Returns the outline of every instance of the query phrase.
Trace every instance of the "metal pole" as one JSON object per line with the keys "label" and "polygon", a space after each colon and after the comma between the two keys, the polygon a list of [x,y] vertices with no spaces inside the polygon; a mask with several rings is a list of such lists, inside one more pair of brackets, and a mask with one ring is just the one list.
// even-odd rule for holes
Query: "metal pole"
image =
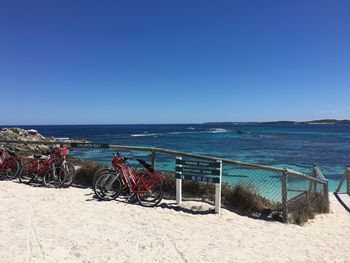
{"label": "metal pole", "polygon": [[157,152],[153,149],[152,152],[151,159],[151,163],[153,170],[155,168],[156,162],[156,156]]}
{"label": "metal pole", "polygon": [[287,190],[288,172],[286,171],[284,171],[282,175],[281,185],[282,187],[282,210],[283,220],[286,224],[288,220],[288,201]]}
{"label": "metal pole", "polygon": [[[180,179],[176,178],[176,203],[177,205],[181,205],[182,197],[182,179]],[[176,157],[176,159],[181,160],[182,160],[182,157]]]}
{"label": "metal pole", "polygon": [[340,181],[336,190],[337,194],[339,192],[341,188],[344,181],[345,179],[346,181],[349,176],[348,175],[348,169],[346,168],[344,172],[343,176]]}
{"label": "metal pole", "polygon": [[350,197],[350,168],[348,167],[346,168],[347,180],[347,193]]}

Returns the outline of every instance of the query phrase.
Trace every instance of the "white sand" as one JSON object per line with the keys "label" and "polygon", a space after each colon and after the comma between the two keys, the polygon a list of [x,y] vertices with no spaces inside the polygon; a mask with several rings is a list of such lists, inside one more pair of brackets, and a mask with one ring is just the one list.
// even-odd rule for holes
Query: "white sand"
{"label": "white sand", "polygon": [[[92,190],[72,188],[66,189],[50,189],[39,187],[32,187],[13,182],[2,181],[0,185],[0,262],[217,262],[350,262],[350,214],[343,209],[331,194],[331,207],[332,213],[319,216],[303,227],[251,219],[225,210],[221,216],[212,214],[196,215],[165,208],[147,208],[115,201],[109,202],[100,202],[92,199]],[[190,207],[201,203],[187,202],[185,206]]]}

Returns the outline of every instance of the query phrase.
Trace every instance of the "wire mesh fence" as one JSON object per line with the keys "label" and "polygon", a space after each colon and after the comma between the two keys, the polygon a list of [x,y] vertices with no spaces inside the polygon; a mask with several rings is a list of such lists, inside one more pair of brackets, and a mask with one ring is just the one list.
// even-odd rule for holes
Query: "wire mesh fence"
{"label": "wire mesh fence", "polygon": [[223,168],[223,183],[227,183],[232,186],[237,185],[245,186],[259,195],[275,203],[280,202],[282,197],[281,184],[281,178],[282,172],[278,171],[267,170],[256,168],[243,167],[235,164],[224,163]]}
{"label": "wire mesh fence", "polygon": [[[328,203],[328,185],[320,169],[314,167],[310,176],[290,170],[228,160],[223,159],[222,162],[222,185],[227,189],[252,193],[247,198],[254,198],[269,208],[283,212],[284,221],[288,220],[289,215],[305,202],[309,202],[315,207],[323,207],[319,212],[323,212],[327,210],[324,205],[326,199]],[[168,175],[170,179],[175,181],[175,163],[176,157],[182,157],[189,158],[193,160],[209,160],[214,161],[219,159],[212,157],[195,155],[191,154],[156,148],[136,147],[109,145],[104,148],[96,148],[92,147],[84,148],[79,148],[76,143],[60,142],[72,146],[70,154],[70,161],[85,172],[81,175],[89,178],[85,181],[90,182],[94,172],[103,167],[111,167],[111,162],[115,153],[118,152],[123,156],[128,156],[137,159],[141,159],[151,164],[157,171],[162,172]],[[2,141],[1,143],[14,148],[20,145],[26,154],[29,155],[34,152],[40,152],[48,145],[56,144],[59,142],[14,142]],[[137,168],[139,164],[136,160],[132,159],[128,161],[133,168]],[[197,182],[210,190],[204,193],[212,193],[213,191],[209,184]],[[193,183],[188,187],[196,187]]]}

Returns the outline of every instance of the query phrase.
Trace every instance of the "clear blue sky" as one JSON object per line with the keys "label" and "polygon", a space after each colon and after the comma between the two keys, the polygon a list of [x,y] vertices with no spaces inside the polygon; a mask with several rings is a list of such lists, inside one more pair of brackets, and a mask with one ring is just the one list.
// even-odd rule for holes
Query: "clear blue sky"
{"label": "clear blue sky", "polygon": [[0,125],[19,124],[100,124],[137,123],[195,123],[209,121],[236,121],[301,120],[324,118],[350,118],[350,1],[309,1],[303,0],[283,1],[279,0],[183,1],[24,1],[0,1],[0,82],[1,110]]}

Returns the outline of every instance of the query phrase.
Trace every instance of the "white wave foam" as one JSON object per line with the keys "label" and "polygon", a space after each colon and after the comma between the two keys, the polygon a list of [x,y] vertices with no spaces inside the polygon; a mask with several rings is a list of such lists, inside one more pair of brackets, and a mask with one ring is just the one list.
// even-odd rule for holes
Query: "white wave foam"
{"label": "white wave foam", "polygon": [[211,133],[224,133],[229,132],[225,129],[221,128],[212,128],[211,130],[210,128],[208,132]]}
{"label": "white wave foam", "polygon": [[68,137],[58,137],[54,139],[57,139],[55,140],[63,141],[70,140],[70,138]]}
{"label": "white wave foam", "polygon": [[156,133],[152,133],[148,134],[149,133],[145,133],[141,134],[133,134],[130,136],[135,137],[143,137],[152,136],[156,136],[157,134]]}

